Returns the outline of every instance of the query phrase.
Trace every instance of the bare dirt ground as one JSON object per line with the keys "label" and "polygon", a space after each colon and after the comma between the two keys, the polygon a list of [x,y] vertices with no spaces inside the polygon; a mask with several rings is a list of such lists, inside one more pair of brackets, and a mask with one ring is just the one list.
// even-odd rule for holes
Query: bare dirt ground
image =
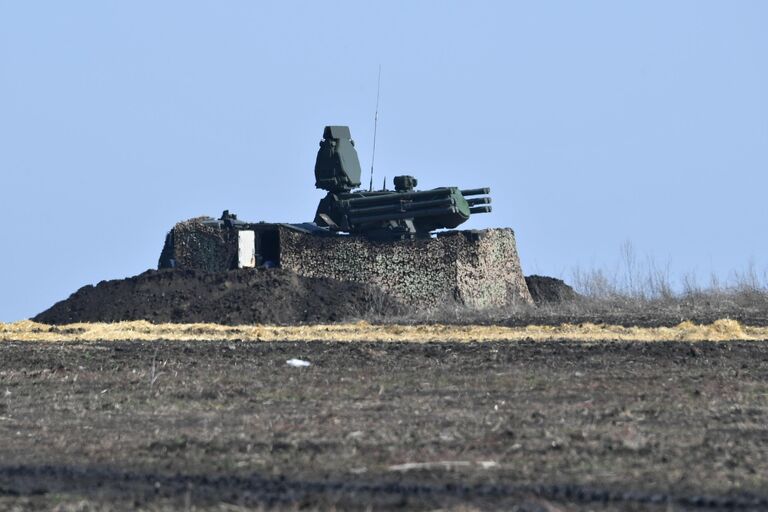
{"label": "bare dirt ground", "polygon": [[[130,341],[37,343],[8,341],[0,343],[0,510],[181,509],[384,509],[631,510],[768,510],[768,342],[529,342],[439,343],[235,342]],[[285,364],[290,357],[308,360],[312,366],[296,369]]]}
{"label": "bare dirt ground", "polygon": [[215,273],[192,270],[149,270],[136,276],[84,286],[70,296],[35,316],[36,321],[59,325],[77,322],[113,322],[129,320],[145,320],[155,323],[171,322],[178,323],[209,322],[233,325],[262,323],[281,324],[332,322],[368,315],[389,316],[397,314],[401,309],[400,303],[375,289],[360,283],[344,282],[321,278],[307,278],[285,270],[284,269],[242,269]]}
{"label": "bare dirt ground", "polygon": [[756,286],[693,292],[677,296],[651,298],[617,294],[578,297],[570,287],[560,280],[544,276],[527,276],[526,281],[537,305],[520,304],[479,310],[464,307],[449,300],[440,308],[406,307],[382,292],[360,283],[303,277],[282,269],[244,269],[213,273],[191,270],[167,270],[150,270],[135,276],[84,286],[68,297],[35,316],[33,321],[60,326],[82,322],[148,321],[152,323],[214,323],[222,325],[289,325],[355,321],[363,319],[379,324],[406,324],[501,325],[515,327],[534,325],[558,326],[562,324],[598,323],[631,327],[672,327],[686,321],[707,325],[726,317],[747,326],[768,326],[768,292]]}

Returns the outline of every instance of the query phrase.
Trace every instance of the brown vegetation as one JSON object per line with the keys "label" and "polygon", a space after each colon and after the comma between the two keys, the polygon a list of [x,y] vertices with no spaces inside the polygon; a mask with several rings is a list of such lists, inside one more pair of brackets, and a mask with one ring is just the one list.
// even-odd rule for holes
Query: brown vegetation
{"label": "brown vegetation", "polygon": [[54,326],[28,321],[0,325],[0,341],[46,341],[50,342],[148,340],[203,341],[231,340],[236,341],[289,341],[308,340],[345,342],[371,341],[424,343],[429,342],[471,342],[502,341],[506,342],[568,340],[572,342],[642,341],[651,342],[676,341],[745,341],[768,340],[768,327],[744,326],[734,320],[722,319],[709,324],[699,325],[686,321],[671,327],[625,327],[620,325],[592,324],[529,325],[523,326],[433,324],[371,324],[367,322],[286,326],[272,325],[251,325],[229,326],[214,324],[155,324],[145,321],[137,321],[110,323],[77,323],[64,326]]}

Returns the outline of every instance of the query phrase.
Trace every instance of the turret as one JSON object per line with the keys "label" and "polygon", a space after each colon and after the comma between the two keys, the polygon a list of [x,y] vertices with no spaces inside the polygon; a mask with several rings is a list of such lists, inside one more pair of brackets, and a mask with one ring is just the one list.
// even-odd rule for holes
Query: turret
{"label": "turret", "polygon": [[328,194],[319,203],[314,222],[333,231],[351,233],[379,239],[425,238],[434,230],[457,227],[470,218],[471,214],[491,212],[490,197],[475,197],[466,199],[470,196],[488,196],[490,188],[482,188],[462,190],[455,187],[445,187],[420,191],[416,190],[417,178],[407,175],[394,177],[395,190],[364,191],[352,189],[360,185],[360,164],[348,126],[326,126],[315,164],[316,187],[327,190]]}

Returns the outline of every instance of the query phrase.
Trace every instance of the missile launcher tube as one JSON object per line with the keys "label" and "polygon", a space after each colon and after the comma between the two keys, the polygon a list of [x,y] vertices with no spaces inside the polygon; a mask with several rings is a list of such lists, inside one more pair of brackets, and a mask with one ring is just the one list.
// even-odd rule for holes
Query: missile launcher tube
{"label": "missile launcher tube", "polygon": [[390,194],[344,199],[340,201],[344,206],[355,207],[359,205],[372,205],[380,203],[386,203],[403,199],[416,200],[426,197],[442,196],[443,195],[447,196],[451,194],[451,188],[437,188],[439,189],[421,191],[405,192],[390,192]]}
{"label": "missile launcher tube", "polygon": [[367,208],[355,208],[348,210],[349,216],[367,215],[391,212],[396,213],[404,211],[413,211],[427,208],[443,206],[455,206],[455,200],[448,198],[419,202],[403,202],[390,205],[375,206]]}
{"label": "missile launcher tube", "polygon": [[389,214],[377,215],[366,217],[356,218],[354,223],[361,224],[394,220],[399,220],[429,217],[435,216],[436,217],[458,213],[455,208],[444,209],[436,208],[437,209],[423,210],[419,210],[411,212],[406,212]]}

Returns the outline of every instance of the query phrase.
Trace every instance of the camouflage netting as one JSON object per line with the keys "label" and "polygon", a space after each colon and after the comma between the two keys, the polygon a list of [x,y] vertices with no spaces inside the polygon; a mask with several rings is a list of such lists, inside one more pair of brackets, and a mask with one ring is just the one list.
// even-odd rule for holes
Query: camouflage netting
{"label": "camouflage netting", "polygon": [[513,231],[509,229],[491,229],[479,231],[454,231],[433,239],[389,242],[373,242],[360,237],[318,237],[280,228],[281,267],[309,277],[327,277],[344,281],[355,281],[373,284],[405,302],[425,306],[436,306],[448,301],[456,301],[471,307],[482,308],[532,302],[520,264]]}
{"label": "camouflage netting", "polygon": [[237,243],[237,232],[204,225],[202,221],[212,220],[208,217],[200,217],[177,223],[168,235],[160,257],[159,268],[188,268],[214,272],[226,271],[236,265]]}
{"label": "camouflage netting", "polygon": [[[374,285],[396,298],[408,304],[431,307],[454,301],[471,307],[482,308],[532,302],[519,261],[514,234],[511,229],[495,229],[447,232],[436,238],[398,241],[373,241],[357,236],[317,236],[293,229],[285,225],[274,226],[279,230],[280,266],[301,276],[323,278]],[[160,261],[160,268],[195,269],[216,272],[236,267],[237,231],[203,225],[200,218],[178,223],[168,236]]]}

